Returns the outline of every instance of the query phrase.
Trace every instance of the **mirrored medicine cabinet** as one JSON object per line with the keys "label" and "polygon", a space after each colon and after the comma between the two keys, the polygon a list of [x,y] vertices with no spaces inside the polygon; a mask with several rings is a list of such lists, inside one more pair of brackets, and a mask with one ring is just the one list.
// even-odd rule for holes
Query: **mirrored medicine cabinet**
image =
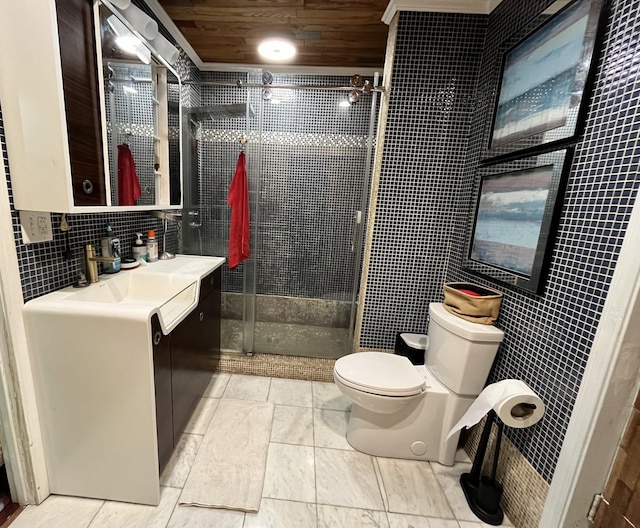
{"label": "mirrored medicine cabinet", "polygon": [[[87,212],[168,209],[180,208],[182,191],[180,79],[178,74],[107,0],[23,0],[12,6],[11,17],[0,17],[0,93],[15,209],[74,213]],[[135,170],[138,185],[132,185],[132,166]]]}

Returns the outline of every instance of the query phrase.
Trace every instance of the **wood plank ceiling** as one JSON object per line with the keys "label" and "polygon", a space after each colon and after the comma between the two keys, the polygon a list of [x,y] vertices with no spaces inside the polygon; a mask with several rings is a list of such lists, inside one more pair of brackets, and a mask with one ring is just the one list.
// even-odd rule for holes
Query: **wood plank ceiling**
{"label": "wood plank ceiling", "polygon": [[158,0],[188,41],[204,62],[236,64],[265,64],[257,52],[258,43],[268,37],[281,37],[291,39],[297,47],[297,57],[288,63],[297,66],[316,66],[364,68],[383,68],[388,27],[380,20],[389,0]]}

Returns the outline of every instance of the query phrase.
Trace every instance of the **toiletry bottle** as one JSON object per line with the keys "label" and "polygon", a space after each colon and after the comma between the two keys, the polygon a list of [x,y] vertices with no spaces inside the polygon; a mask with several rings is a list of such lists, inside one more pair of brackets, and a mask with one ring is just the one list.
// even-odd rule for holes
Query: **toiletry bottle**
{"label": "toiletry bottle", "polygon": [[143,242],[141,238],[143,233],[136,233],[137,238],[132,248],[132,255],[134,259],[139,260],[147,261],[147,247]]}
{"label": "toiletry bottle", "polygon": [[101,239],[102,256],[117,259],[113,262],[103,262],[103,273],[115,273],[119,272],[121,267],[120,252],[120,240],[116,237],[110,224],[107,224],[107,229],[106,236]]}
{"label": "toiletry bottle", "polygon": [[147,262],[154,262],[158,261],[158,244],[155,238],[155,230],[148,230],[148,236],[146,245],[147,249]]}

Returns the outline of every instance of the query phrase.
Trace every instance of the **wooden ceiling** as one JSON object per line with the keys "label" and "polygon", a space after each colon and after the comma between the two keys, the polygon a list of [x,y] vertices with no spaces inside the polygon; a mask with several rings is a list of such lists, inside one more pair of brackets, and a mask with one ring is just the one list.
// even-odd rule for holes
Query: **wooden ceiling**
{"label": "wooden ceiling", "polygon": [[253,65],[266,63],[257,53],[258,43],[268,37],[283,37],[293,40],[297,48],[297,57],[287,64],[298,66],[315,66],[365,68],[383,68],[388,27],[380,20],[389,0],[158,0],[187,40],[204,62]]}

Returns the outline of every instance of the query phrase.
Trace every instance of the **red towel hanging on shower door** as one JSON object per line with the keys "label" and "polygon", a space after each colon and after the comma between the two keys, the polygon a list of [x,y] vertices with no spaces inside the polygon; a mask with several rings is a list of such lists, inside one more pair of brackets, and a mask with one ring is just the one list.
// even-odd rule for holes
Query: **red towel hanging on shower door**
{"label": "red towel hanging on shower door", "polygon": [[239,156],[235,172],[228,193],[228,204],[232,208],[229,239],[229,268],[233,269],[242,262],[250,257],[249,236],[250,232],[248,182],[247,178],[245,152],[241,152]]}
{"label": "red towel hanging on shower door", "polygon": [[137,199],[141,197],[141,189],[135,167],[133,156],[128,146],[124,145],[117,145],[118,157],[117,163],[118,169],[118,205],[123,206],[137,205]]}

